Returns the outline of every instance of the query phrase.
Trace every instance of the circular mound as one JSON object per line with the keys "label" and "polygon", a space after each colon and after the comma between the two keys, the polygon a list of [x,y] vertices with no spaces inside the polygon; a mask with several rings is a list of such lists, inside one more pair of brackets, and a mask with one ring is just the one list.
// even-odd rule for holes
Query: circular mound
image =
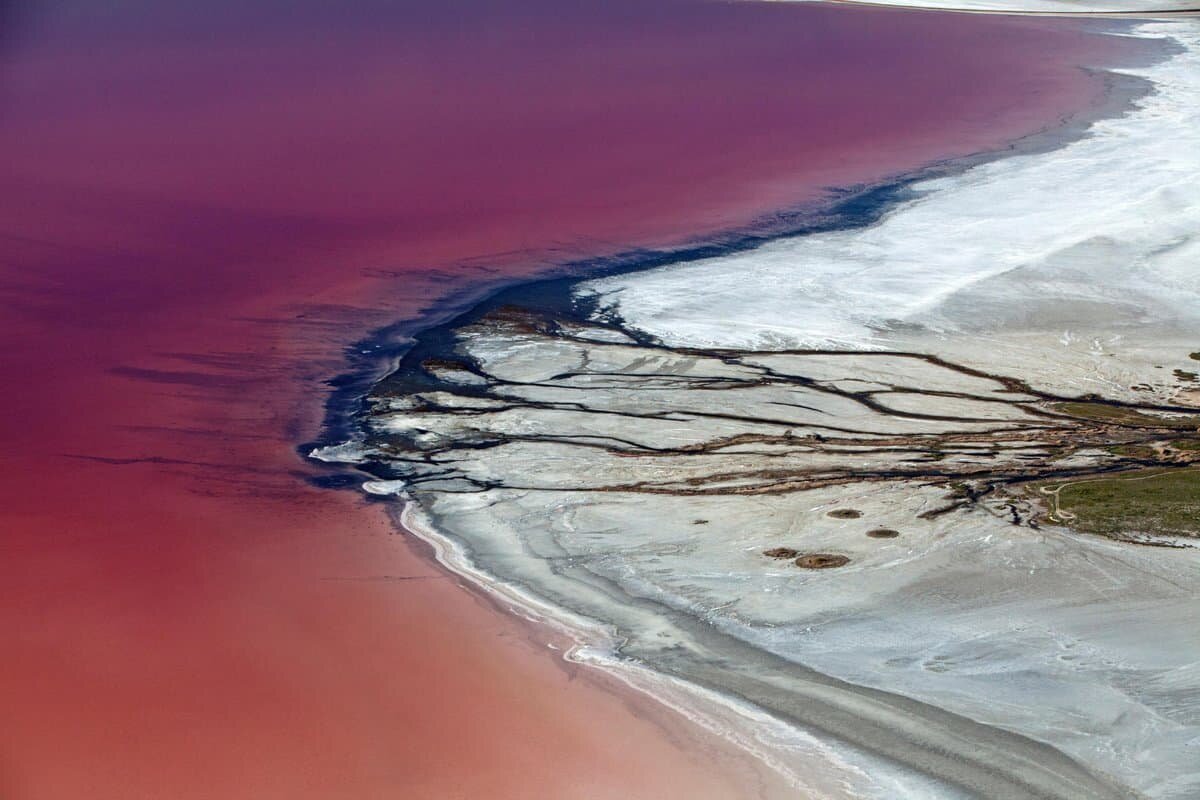
{"label": "circular mound", "polygon": [[866,535],[871,538],[886,539],[895,538],[899,536],[899,532],[893,529],[883,528],[878,528],[867,531]]}
{"label": "circular mound", "polygon": [[790,548],[782,547],[778,547],[762,551],[763,555],[770,558],[781,559],[791,559],[799,556],[799,551]]}
{"label": "circular mound", "polygon": [[827,513],[829,517],[837,519],[856,519],[862,517],[862,512],[854,509],[835,509]]}
{"label": "circular mound", "polygon": [[805,554],[795,560],[796,566],[808,569],[824,569],[840,567],[850,562],[850,559],[846,556],[838,554],[821,553]]}

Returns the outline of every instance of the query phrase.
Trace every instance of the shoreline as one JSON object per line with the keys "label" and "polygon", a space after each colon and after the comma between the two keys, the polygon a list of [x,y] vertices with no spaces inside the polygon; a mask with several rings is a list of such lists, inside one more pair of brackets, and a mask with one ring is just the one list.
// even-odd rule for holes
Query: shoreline
{"label": "shoreline", "polygon": [[[749,228],[688,246],[564,264],[542,277],[471,290],[442,303],[421,321],[401,322],[382,331],[381,336],[393,339],[403,330],[409,339],[389,355],[390,368],[335,384],[351,388],[328,404],[326,433],[336,431],[353,434],[365,395],[354,390],[377,385],[406,359],[419,357],[426,340],[502,304],[508,295],[605,276],[652,269],[662,263],[679,263],[753,248],[767,241],[819,231],[867,227],[907,198],[906,191],[913,183],[959,173],[979,164],[1019,154],[1045,152],[1086,135],[1093,121],[1126,114],[1150,88],[1149,81],[1102,69],[1108,87],[1102,103],[1059,124],[1021,138],[1004,149],[934,164],[893,180],[854,189],[846,201],[784,213],[793,226]],[[708,716],[688,711],[688,703],[720,703],[743,724],[768,718],[796,735],[808,737],[809,733],[748,701],[619,656],[620,642],[605,624],[541,598],[476,566],[462,544],[438,529],[418,502],[403,494],[401,510],[393,515],[399,527],[429,544],[438,563],[514,613],[571,639],[575,643],[562,657],[573,663],[594,667],[739,746],[796,785],[803,786],[795,770],[754,746],[750,731],[736,731],[736,725],[714,726]],[[334,437],[323,435],[318,440],[299,447],[303,453],[330,446]],[[369,481],[362,487],[371,494],[393,494],[380,481]],[[375,336],[355,348],[374,352],[381,347],[380,339]],[[673,699],[662,696],[669,687],[683,692]],[[1173,51],[1167,46],[1160,58],[1169,58]],[[839,768],[855,768],[844,761]],[[339,439],[344,444],[354,436]]]}
{"label": "shoreline", "polygon": [[[808,748],[822,751],[823,764],[833,764],[840,773],[855,770],[851,764],[839,760],[831,748],[747,701],[675,677],[620,655],[620,640],[607,625],[544,600],[517,585],[502,580],[476,566],[461,544],[436,528],[418,502],[406,496],[394,496],[402,505],[394,515],[397,524],[429,546],[438,565],[469,582],[469,589],[480,592],[505,613],[522,618],[544,632],[549,630],[573,643],[560,654],[566,662],[601,671],[632,692],[647,698],[743,751],[784,780],[791,789],[807,792],[824,792],[813,797],[828,798],[833,786],[813,786],[801,776],[801,770],[791,764],[783,746],[773,749],[754,734],[751,726],[769,726],[779,736],[791,739],[790,749]],[[558,650],[552,642],[546,646]]]}
{"label": "shoreline", "polygon": [[[575,283],[748,251],[772,241],[815,233],[868,227],[906,199],[911,186],[966,171],[975,166],[1013,156],[1047,152],[1086,136],[1093,122],[1128,114],[1136,101],[1153,90],[1147,80],[1115,70],[1127,66],[1123,63],[1107,67],[1079,66],[1082,72],[1098,74],[1106,85],[1100,100],[1090,108],[1065,116],[998,149],[931,162],[915,169],[890,175],[880,181],[830,189],[823,200],[785,208],[735,228],[661,247],[628,249],[607,255],[568,260],[537,274],[481,281],[455,290],[438,299],[414,317],[404,317],[343,346],[345,369],[326,380],[330,389],[315,436],[295,444],[296,454],[312,464],[311,451],[347,442],[356,435],[364,401],[373,387],[400,367],[401,361],[421,345],[421,339],[479,314],[481,309],[492,307],[508,293],[546,285]],[[1164,40],[1150,58],[1150,63],[1168,59],[1177,52],[1176,46]],[[1093,35],[1127,36],[1127,31],[1107,30]],[[344,488],[336,478],[326,487]]]}

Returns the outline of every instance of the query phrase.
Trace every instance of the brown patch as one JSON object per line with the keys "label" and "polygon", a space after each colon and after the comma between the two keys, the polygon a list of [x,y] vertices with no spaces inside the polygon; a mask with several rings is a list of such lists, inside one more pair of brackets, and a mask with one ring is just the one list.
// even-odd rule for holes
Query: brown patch
{"label": "brown patch", "polygon": [[899,533],[897,530],[885,528],[878,528],[867,531],[866,535],[871,538],[882,539],[887,539],[899,537]]}
{"label": "brown patch", "polygon": [[846,556],[838,554],[821,553],[805,554],[795,560],[796,566],[808,569],[824,569],[840,567],[850,562],[850,559]]}
{"label": "brown patch", "polygon": [[862,512],[854,509],[836,509],[828,512],[827,516],[837,519],[856,519],[862,517]]}
{"label": "brown patch", "polygon": [[1200,406],[1200,389],[1188,389],[1180,392],[1173,398],[1174,402],[1184,405],[1195,406]]}
{"label": "brown patch", "polygon": [[781,559],[791,559],[799,556],[799,551],[790,548],[782,547],[778,547],[762,551],[763,555],[770,558]]}

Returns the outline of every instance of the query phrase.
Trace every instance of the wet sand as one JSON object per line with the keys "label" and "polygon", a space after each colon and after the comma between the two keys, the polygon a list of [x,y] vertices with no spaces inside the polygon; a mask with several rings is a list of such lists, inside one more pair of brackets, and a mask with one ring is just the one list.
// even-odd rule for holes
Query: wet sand
{"label": "wet sand", "polygon": [[[10,798],[248,797],[528,797],[731,797],[767,779],[759,766],[676,716],[564,663],[535,632],[459,586],[357,494],[315,488],[295,446],[317,434],[327,378],[344,370],[343,346],[460,288],[533,272],[567,253],[597,254],[743,224],[766,210],[812,198],[826,185],[865,180],[1005,141],[1097,99],[1100,83],[1069,66],[1109,58],[1115,43],[1019,22],[959,19],[937,23],[943,35],[922,39],[920,60],[907,51],[918,26],[902,13],[688,6],[650,14],[631,6],[565,18],[530,3],[511,27],[488,5],[466,22],[449,12],[388,20],[425,48],[381,37],[371,13],[323,21],[314,9],[258,19],[232,8],[138,10],[97,20],[52,8],[37,19],[20,19],[7,41],[0,146],[10,158],[3,170],[0,363],[8,380],[0,420],[0,583],[5,587],[0,792]],[[834,64],[836,78],[800,92],[789,79],[813,63]],[[530,83],[567,52],[580,53],[567,79]],[[794,47],[814,27],[833,43],[827,53]],[[696,43],[700,31],[729,30],[719,42]],[[373,76],[417,75],[400,86]],[[869,91],[904,103],[862,101]]]}

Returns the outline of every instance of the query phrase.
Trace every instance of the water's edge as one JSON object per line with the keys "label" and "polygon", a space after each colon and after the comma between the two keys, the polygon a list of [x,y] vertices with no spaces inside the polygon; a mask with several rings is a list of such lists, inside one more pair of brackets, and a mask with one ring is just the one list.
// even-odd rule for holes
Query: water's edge
{"label": "water's edge", "polygon": [[[579,314],[570,307],[573,286],[582,280],[653,269],[668,263],[676,264],[755,248],[773,239],[826,231],[865,228],[911,197],[910,187],[919,181],[962,172],[978,164],[1014,155],[1048,151],[1085,136],[1092,121],[1124,114],[1151,88],[1146,80],[1103,72],[1107,87],[1105,103],[1060,121],[1001,150],[935,164],[886,182],[839,191],[824,205],[787,210],[741,229],[675,248],[631,251],[614,256],[568,262],[537,279],[506,282],[464,290],[443,299],[418,319],[400,321],[347,348],[348,371],[331,380],[323,428],[318,438],[297,447],[301,455],[361,438],[367,396],[376,385],[409,363],[416,363],[444,351],[456,329],[503,305],[534,305]],[[729,696],[622,656],[613,629],[498,580],[477,567],[460,545],[444,533],[413,503],[406,501],[392,512],[398,526],[429,544],[438,563],[518,613],[571,638],[576,643],[565,656],[573,662],[597,667],[745,748],[800,787],[808,785],[786,762],[746,732],[747,726],[786,725],[750,700]],[[359,488],[365,474],[385,478],[370,464],[351,469],[328,464],[317,484],[330,488]],[[806,743],[809,754],[837,758],[813,740]]]}

